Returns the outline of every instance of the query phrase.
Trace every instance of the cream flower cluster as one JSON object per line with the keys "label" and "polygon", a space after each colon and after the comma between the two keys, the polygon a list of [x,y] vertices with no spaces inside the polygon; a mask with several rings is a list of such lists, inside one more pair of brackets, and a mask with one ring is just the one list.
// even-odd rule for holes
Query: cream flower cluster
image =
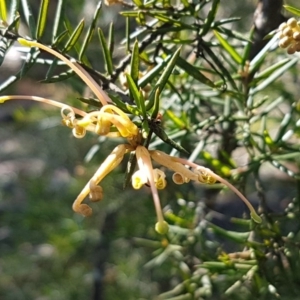
{"label": "cream flower cluster", "polygon": [[298,21],[294,18],[290,18],[287,22],[282,23],[279,27],[279,47],[282,48],[286,49],[287,47],[287,53],[289,54],[293,54],[296,52],[300,52],[300,21]]}
{"label": "cream flower cluster", "polygon": [[132,185],[134,189],[138,189],[146,184],[150,186],[157,216],[157,222],[155,228],[158,233],[163,234],[168,233],[168,224],[165,222],[159,198],[158,191],[166,187],[166,176],[164,172],[159,169],[153,169],[152,160],[161,165],[174,172],[173,177],[173,181],[177,184],[183,184],[191,180],[202,183],[212,184],[218,181],[226,185],[240,197],[248,207],[252,217],[256,222],[260,223],[261,219],[256,213],[254,209],[247,199],[233,186],[228,182],[208,169],[182,158],[170,156],[162,151],[154,150],[150,150],[141,144],[141,131],[124,112],[114,105],[110,104],[111,100],[89,74],[77,63],[73,62],[54,50],[46,46],[36,42],[19,39],[20,43],[26,46],[33,47],[37,47],[52,54],[65,62],[92,90],[102,104],[102,107],[98,110],[90,112],[86,112],[71,106],[49,99],[33,96],[4,96],[0,97],[0,103],[8,100],[23,99],[37,101],[52,105],[61,108],[62,123],[71,129],[75,138],[83,138],[88,131],[107,137],[122,137],[127,139],[127,143],[118,145],[108,156],[100,166],[79,194],[73,204],[73,210],[85,216],[91,215],[92,211],[91,207],[83,202],[88,196],[92,202],[99,201],[103,199],[103,189],[99,184],[108,174],[120,164],[123,159],[125,154],[131,152],[135,153],[137,159],[138,169],[132,176]]}

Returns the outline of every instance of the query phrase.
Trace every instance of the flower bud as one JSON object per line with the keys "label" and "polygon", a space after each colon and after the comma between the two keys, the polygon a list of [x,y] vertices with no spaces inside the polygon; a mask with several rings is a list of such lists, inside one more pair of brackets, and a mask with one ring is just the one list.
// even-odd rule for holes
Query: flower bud
{"label": "flower bud", "polygon": [[300,52],[300,41],[296,43],[295,46],[295,50],[298,52]]}
{"label": "flower bud", "polygon": [[297,20],[294,18],[290,18],[287,22],[286,24],[292,28],[296,27],[297,25]]}
{"label": "flower bud", "polygon": [[281,31],[282,31],[287,27],[287,23],[284,22],[280,24],[279,29]]}
{"label": "flower bud", "polygon": [[163,222],[157,222],[155,226],[155,228],[156,232],[162,235],[165,234],[167,234],[169,230],[169,226],[167,222],[165,221],[161,221]]}
{"label": "flower bud", "polygon": [[288,36],[289,37],[293,35],[293,31],[290,27],[286,27],[282,32],[284,36]]}
{"label": "flower bud", "polygon": [[287,50],[287,53],[290,54],[294,54],[296,51],[296,46],[295,48],[296,44],[292,44],[292,46],[291,44]]}
{"label": "flower bud", "polygon": [[300,32],[298,31],[297,31],[293,33],[293,39],[296,41],[300,41]]}
{"label": "flower bud", "polygon": [[285,36],[286,37],[282,37],[284,38],[280,39],[279,43],[279,47],[282,48],[286,48],[291,44],[292,38],[290,37]]}

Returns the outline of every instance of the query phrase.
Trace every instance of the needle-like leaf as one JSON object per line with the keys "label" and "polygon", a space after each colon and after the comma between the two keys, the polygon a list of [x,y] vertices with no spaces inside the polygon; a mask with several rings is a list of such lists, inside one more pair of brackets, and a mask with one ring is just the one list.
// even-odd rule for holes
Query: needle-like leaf
{"label": "needle-like leaf", "polygon": [[36,38],[39,40],[42,36],[44,32],[46,26],[47,16],[48,10],[49,0],[41,0],[40,8],[38,18],[36,32]]}

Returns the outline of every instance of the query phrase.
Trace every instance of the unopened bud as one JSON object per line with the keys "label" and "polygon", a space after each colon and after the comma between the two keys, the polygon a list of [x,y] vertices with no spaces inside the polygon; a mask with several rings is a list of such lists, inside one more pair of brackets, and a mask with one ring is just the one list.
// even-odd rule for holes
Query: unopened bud
{"label": "unopened bud", "polygon": [[290,54],[294,54],[296,51],[296,46],[297,45],[293,44],[290,46],[289,47],[287,50],[287,53]]}
{"label": "unopened bud", "polygon": [[169,230],[169,226],[167,222],[165,221],[161,221],[163,222],[157,222],[155,226],[155,228],[156,232],[163,235],[163,234],[167,234]]}
{"label": "unopened bud", "polygon": [[283,37],[282,39],[280,39],[279,43],[279,47],[282,48],[286,48],[290,45],[292,40],[291,37],[288,37],[287,36]]}
{"label": "unopened bud", "polygon": [[292,28],[296,27],[297,25],[297,20],[295,18],[291,18],[287,21],[287,25],[291,27]]}
{"label": "unopened bud", "polygon": [[293,35],[293,31],[290,27],[286,27],[283,31],[282,33],[286,36],[290,37],[291,36]]}

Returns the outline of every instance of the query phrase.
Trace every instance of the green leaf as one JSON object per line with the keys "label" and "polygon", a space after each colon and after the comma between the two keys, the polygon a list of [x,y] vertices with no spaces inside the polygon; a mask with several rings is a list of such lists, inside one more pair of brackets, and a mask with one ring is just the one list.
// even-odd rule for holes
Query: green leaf
{"label": "green leaf", "polygon": [[[66,43],[62,51],[64,53],[68,52],[74,47],[80,36],[83,30],[84,26],[84,19],[82,19],[72,33],[69,39]],[[70,29],[67,23],[65,23],[67,27],[67,28],[70,32]]]}
{"label": "green leaf", "polygon": [[130,70],[130,74],[135,84],[137,84],[139,77],[139,45],[137,40],[136,40],[133,47],[131,58]]}
{"label": "green leaf", "polygon": [[149,96],[149,102],[146,108],[147,112],[154,104],[154,100],[156,95],[156,91],[158,88],[160,93],[161,93],[165,86],[172,72],[177,60],[179,57],[181,48],[175,51],[175,52],[170,58],[166,67],[164,71],[158,80],[156,84],[154,89],[152,90],[150,95]]}
{"label": "green leaf", "polygon": [[96,27],[96,23],[99,16],[102,6],[102,1],[99,1],[96,8],[92,21],[85,36],[84,41],[80,50],[79,57],[79,61],[81,61],[84,54],[90,42]]}
{"label": "green leaf", "polygon": [[242,34],[238,32],[231,29],[226,28],[222,26],[217,28],[218,32],[222,33],[229,37],[242,41],[247,42],[251,42],[251,40],[244,35],[246,34]]}
{"label": "green leaf", "polygon": [[109,51],[112,55],[114,51],[114,24],[112,21],[110,24],[109,31],[108,46]]}
{"label": "green leaf", "polygon": [[144,26],[146,25],[146,17],[144,13],[140,11],[139,10],[136,20],[139,25]]}
{"label": "green leaf", "polygon": [[136,104],[139,109],[142,109],[141,104],[140,94],[138,88],[135,83],[133,79],[130,74],[126,73],[127,82],[130,93],[132,96]]}
{"label": "green leaf", "polygon": [[169,60],[164,60],[158,64],[143,76],[138,82],[138,86],[142,88],[146,86],[148,83],[152,82],[153,79],[158,76],[161,71],[166,65],[168,61]]}
{"label": "green leaf", "polygon": [[[1,66],[4,60],[6,52],[13,43],[14,41],[14,39],[9,39],[5,37],[0,37],[0,66]],[[20,18],[21,17],[17,14],[15,17],[15,18],[11,24],[4,30],[4,32],[8,32],[11,30],[15,31],[19,24]]]}
{"label": "green leaf", "polygon": [[21,70],[21,78],[28,72],[30,68],[34,65],[35,61],[40,53],[40,50],[35,48],[30,48],[29,53],[28,53],[24,64]]}
{"label": "green leaf", "polygon": [[160,97],[160,90],[161,89],[157,88],[155,93],[154,104],[153,110],[151,116],[152,119],[156,119],[159,111],[160,104],[159,99],[160,101],[159,95]]}
{"label": "green leaf", "polygon": [[39,81],[42,83],[53,83],[65,80],[71,77],[75,74],[73,70],[67,70],[69,71],[58,73],[60,74],[52,76],[50,77],[47,73],[46,78],[46,79]]}
{"label": "green leaf", "polygon": [[27,0],[20,0],[22,1],[23,11],[25,16],[26,22],[30,30],[31,35],[35,40],[36,38],[36,25],[31,9]]}
{"label": "green leaf", "polygon": [[[205,76],[196,68],[185,60],[180,57],[178,57],[176,64],[179,67],[184,70],[184,71],[195,79],[202,83],[211,87],[215,87],[214,83]],[[172,52],[164,47],[164,51],[168,54]]]}
{"label": "green leaf", "polygon": [[258,73],[256,73],[255,78],[252,80],[256,83],[262,80],[263,79],[270,77],[275,71],[279,69],[283,66],[287,64],[291,59],[289,57],[278,62],[264,70]]}
{"label": "green leaf", "polygon": [[272,83],[285,73],[286,71],[296,64],[299,60],[299,58],[297,57],[288,62],[280,68],[278,69],[264,81],[260,84],[252,89],[251,88],[250,94],[253,95],[269,86]]}
{"label": "green leaf", "polygon": [[190,2],[189,4],[188,0],[181,0],[181,2],[185,8],[190,8]]}
{"label": "green leaf", "polygon": [[292,122],[293,118],[293,117],[291,113],[286,113],[283,118],[283,119],[280,124],[278,130],[277,135],[275,139],[275,144],[279,145],[278,144],[281,140],[283,136],[286,132],[289,125]]}
{"label": "green leaf", "polygon": [[[217,65],[221,72],[219,72],[219,74],[222,78],[225,77],[226,77],[232,86],[235,90],[239,90],[238,89],[229,71],[224,67],[223,62],[220,61],[216,54],[212,51],[210,47],[204,43],[202,46],[205,51],[210,57],[213,61],[214,64]],[[218,69],[213,68],[216,70]],[[211,65],[213,66],[212,63]]]}
{"label": "green leaf", "polygon": [[108,74],[112,75],[113,73],[113,66],[111,54],[108,47],[103,33],[101,29],[99,27],[98,29],[98,35],[102,48],[103,55],[105,60],[105,66],[108,73]]}
{"label": "green leaf", "polygon": [[216,21],[212,24],[214,28],[218,28],[223,25],[230,23],[237,22],[237,21],[241,21],[241,17],[233,17],[229,18],[223,19]]}
{"label": "green leaf", "polygon": [[215,35],[219,41],[222,46],[227,52],[234,60],[234,61],[240,65],[242,63],[242,59],[241,57],[233,47],[229,44],[227,40],[223,38],[221,34],[220,34],[215,30],[213,31]]}
{"label": "green leaf", "polygon": [[[146,115],[145,115],[143,120],[141,128],[142,136],[145,140],[146,139],[149,137],[150,131],[148,120]],[[142,91],[141,94],[141,102],[144,101],[142,94]]]}
{"label": "green leaf", "polygon": [[174,148],[180,152],[185,154],[189,154],[189,152],[180,145],[170,138],[169,137],[163,129],[161,125],[161,123],[157,123],[154,118],[153,118],[149,120],[149,127],[160,139]]}
{"label": "green leaf", "polygon": [[200,156],[206,163],[212,167],[218,172],[222,174],[222,176],[226,176],[226,177],[230,176],[231,172],[231,169],[226,165],[218,159],[213,157],[209,152],[205,151],[201,151]]}
{"label": "green leaf", "polygon": [[3,37],[0,37],[0,66],[1,66],[4,60],[5,56],[6,53],[8,49],[11,44],[9,40]]}
{"label": "green leaf", "polygon": [[82,101],[82,102],[95,107],[97,108],[101,108],[102,106],[102,104],[98,99],[90,98],[79,97],[78,100]]}
{"label": "green leaf", "polygon": [[28,72],[35,62],[40,52],[40,51],[32,47],[27,55],[27,56],[22,68],[17,74],[10,77],[3,83],[1,84],[0,88],[0,92],[6,89],[21,78]]}
{"label": "green leaf", "polygon": [[213,22],[215,18],[220,1],[221,0],[213,0],[210,11],[208,13],[207,17],[204,22],[204,24],[199,34],[201,36],[202,36],[206,35],[209,30],[210,29]]}
{"label": "green leaf", "polygon": [[184,40],[180,38],[176,38],[172,39],[166,39],[159,41],[157,41],[157,43],[170,44],[175,45],[173,44],[184,45],[184,44],[191,45],[194,41],[194,39],[190,39]]}
{"label": "green leaf", "polygon": [[268,52],[274,45],[278,45],[278,37],[275,35],[255,57],[251,60],[250,65],[250,72],[259,68],[263,62]]}
{"label": "green leaf", "polygon": [[52,32],[52,44],[55,44],[55,42],[57,39],[59,28],[61,22],[63,18],[62,17],[63,8],[64,4],[64,0],[58,0],[55,16],[54,20],[54,24]]}
{"label": "green leaf", "polygon": [[128,17],[126,17],[126,24],[125,31],[126,47],[126,51],[129,52],[130,50],[130,18]]}
{"label": "green leaf", "polygon": [[242,57],[242,64],[241,62],[242,67],[244,67],[246,63],[246,61],[248,61],[251,49],[251,48],[253,44],[252,40],[255,32],[255,27],[253,26],[250,31],[249,38],[251,40],[249,40],[244,48],[243,54]]}
{"label": "green leaf", "polygon": [[221,236],[226,238],[235,242],[244,244],[247,240],[249,238],[250,232],[238,232],[226,230],[214,224],[209,222],[209,227],[217,234],[221,235]]}
{"label": "green leaf", "polygon": [[168,109],[167,111],[166,109],[166,113],[167,115],[170,119],[177,127],[181,129],[186,128],[186,125],[181,118],[177,117],[173,111]]}
{"label": "green leaf", "polygon": [[7,22],[7,11],[6,4],[5,0],[0,0],[0,19],[5,22]]}
{"label": "green leaf", "polygon": [[180,30],[186,29],[190,29],[191,30],[195,29],[193,26],[186,23],[180,21],[176,19],[171,18],[166,15],[164,15],[160,12],[162,11],[156,12],[150,11],[148,14],[154,18],[155,18],[160,21],[165,23],[172,24],[173,27],[180,27]]}
{"label": "green leaf", "polygon": [[119,94],[113,91],[109,90],[107,90],[107,93],[112,100],[116,105],[118,107],[124,112],[127,113],[129,113],[135,116],[140,116],[141,113],[139,109],[135,106],[131,106],[130,104],[126,103],[123,102],[123,100]]}
{"label": "green leaf", "polygon": [[49,0],[41,0],[40,8],[39,12],[37,25],[36,32],[36,38],[39,40],[42,36],[44,32],[46,24],[47,18],[48,8],[49,4]]}
{"label": "green leaf", "polygon": [[0,85],[0,92],[4,91],[6,89],[12,85],[13,84],[20,79],[21,72],[21,70],[18,74],[10,76],[9,78]]}
{"label": "green leaf", "polygon": [[54,47],[62,41],[68,33],[68,30],[65,30],[62,32],[57,36],[56,37],[53,41],[52,46],[53,47]]}
{"label": "green leaf", "polygon": [[292,6],[287,5],[283,5],[283,6],[286,10],[299,17],[300,17],[300,9],[298,9]]}
{"label": "green leaf", "polygon": [[143,4],[142,0],[133,0],[133,2],[136,6],[140,8],[141,7],[143,7]]}

